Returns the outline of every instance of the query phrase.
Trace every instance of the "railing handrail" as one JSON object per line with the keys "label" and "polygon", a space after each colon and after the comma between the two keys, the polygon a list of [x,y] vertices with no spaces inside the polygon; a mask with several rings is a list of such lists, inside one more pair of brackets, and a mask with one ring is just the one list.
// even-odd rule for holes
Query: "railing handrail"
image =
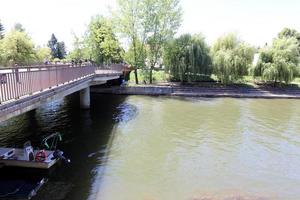
{"label": "railing handrail", "polygon": [[53,68],[58,67],[56,68],[69,67],[80,67],[89,66],[93,66],[97,68],[100,68],[111,69],[114,67],[119,66],[120,71],[122,71],[127,68],[129,69],[128,65],[122,63],[118,64],[114,64],[106,65],[104,64],[100,65],[96,65],[91,63],[87,63],[77,64],[67,63],[69,64],[48,64],[32,65],[28,66],[24,65],[20,66],[14,66],[6,67],[0,66],[0,70],[9,70],[26,69],[31,69],[48,68]]}
{"label": "railing handrail", "polygon": [[125,70],[125,66],[121,64],[111,65],[110,66],[106,65],[98,66],[91,64],[84,64],[80,65],[42,65],[32,66],[28,67],[20,66],[13,68],[5,68],[0,69],[0,104],[11,100],[19,98],[26,95],[31,95],[36,92],[42,91],[57,86],[78,80],[96,74],[108,74],[119,74]]}
{"label": "railing handrail", "polygon": [[23,69],[27,69],[44,68],[48,68],[59,67],[57,68],[66,67],[75,67],[92,66],[97,66],[89,63],[75,64],[71,64],[71,63],[69,64],[48,64],[32,65],[28,66],[24,65],[23,67],[23,65],[19,66],[12,66],[6,67],[0,66],[0,70],[8,70]]}

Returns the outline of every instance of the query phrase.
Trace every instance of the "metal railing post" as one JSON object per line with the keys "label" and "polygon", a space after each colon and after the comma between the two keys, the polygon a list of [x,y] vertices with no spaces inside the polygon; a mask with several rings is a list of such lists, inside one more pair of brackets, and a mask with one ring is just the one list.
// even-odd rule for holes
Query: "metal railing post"
{"label": "metal railing post", "polygon": [[126,69],[125,65],[120,64],[114,65],[100,65],[98,66],[94,64],[83,64],[80,66],[62,65],[56,64],[58,65],[44,65],[23,67],[19,67],[5,68],[6,71],[0,73],[0,105],[10,100],[17,99],[25,95],[31,95],[36,92],[42,91],[48,88],[51,88],[55,86],[59,86],[60,82],[62,85],[91,76],[95,74],[104,75],[115,75],[122,74],[126,73]]}

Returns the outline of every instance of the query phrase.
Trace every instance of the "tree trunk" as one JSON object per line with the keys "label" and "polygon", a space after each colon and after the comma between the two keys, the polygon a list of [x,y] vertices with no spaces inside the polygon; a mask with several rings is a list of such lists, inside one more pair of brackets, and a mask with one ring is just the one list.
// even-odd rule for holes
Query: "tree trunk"
{"label": "tree trunk", "polygon": [[151,65],[150,70],[150,75],[149,76],[150,80],[150,84],[152,84],[152,78],[153,80],[152,76],[152,72],[153,68]]}
{"label": "tree trunk", "polygon": [[135,83],[138,84],[139,84],[137,70],[137,68],[134,69],[135,79]]}
{"label": "tree trunk", "polygon": [[138,84],[139,84],[138,78],[137,67],[137,62],[136,47],[136,41],[134,36],[133,36],[132,40],[133,42],[133,46],[134,56],[134,60],[135,64],[134,62],[135,68],[134,67],[135,78],[135,83]]}
{"label": "tree trunk", "polygon": [[274,81],[274,87],[276,87],[277,80],[277,76]]}

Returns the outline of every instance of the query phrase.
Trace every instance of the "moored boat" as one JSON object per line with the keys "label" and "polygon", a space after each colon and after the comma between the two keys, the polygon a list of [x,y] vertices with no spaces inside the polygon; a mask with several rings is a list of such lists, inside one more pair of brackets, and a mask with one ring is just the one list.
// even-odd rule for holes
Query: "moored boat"
{"label": "moored boat", "polygon": [[[23,149],[19,148],[0,148],[0,165],[7,167],[23,167],[27,168],[48,169],[54,165],[60,160],[64,160],[70,162],[69,160],[64,157],[62,151],[56,149],[57,144],[58,140],[61,140],[61,136],[58,134],[52,134],[43,140],[43,145],[49,149],[47,150],[34,150],[30,142],[26,142]],[[52,140],[51,146],[48,145],[48,140]]]}

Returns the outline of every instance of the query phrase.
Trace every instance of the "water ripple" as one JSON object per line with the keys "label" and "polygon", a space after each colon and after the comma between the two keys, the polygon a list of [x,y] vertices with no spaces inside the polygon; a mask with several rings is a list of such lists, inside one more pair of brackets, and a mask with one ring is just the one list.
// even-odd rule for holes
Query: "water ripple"
{"label": "water ripple", "polygon": [[121,103],[117,108],[118,112],[117,112],[118,114],[114,116],[114,120],[117,122],[121,122],[124,123],[128,122],[133,119],[138,115],[138,111],[137,107],[131,104],[127,103]]}

